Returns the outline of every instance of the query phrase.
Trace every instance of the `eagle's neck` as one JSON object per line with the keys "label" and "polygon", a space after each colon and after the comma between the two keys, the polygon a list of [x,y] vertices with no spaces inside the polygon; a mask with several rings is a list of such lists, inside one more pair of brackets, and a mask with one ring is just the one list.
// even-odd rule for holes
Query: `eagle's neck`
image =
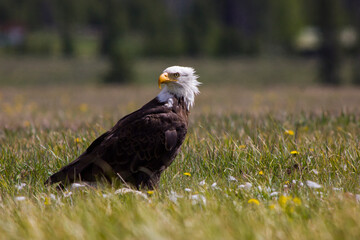
{"label": "eagle's neck", "polygon": [[157,95],[157,98],[160,102],[168,104],[169,106],[172,105],[172,98],[176,98],[179,99],[183,98],[186,105],[187,110],[191,110],[190,109],[194,104],[195,94],[199,93],[198,92],[197,86],[196,89],[187,89],[179,87],[174,88],[176,87],[169,88],[169,86],[165,86],[161,92]]}

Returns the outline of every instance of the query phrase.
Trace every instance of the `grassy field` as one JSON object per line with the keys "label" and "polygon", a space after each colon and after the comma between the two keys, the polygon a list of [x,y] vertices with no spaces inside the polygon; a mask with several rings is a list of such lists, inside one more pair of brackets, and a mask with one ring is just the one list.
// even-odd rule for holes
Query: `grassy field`
{"label": "grassy field", "polygon": [[[172,59],[161,58],[157,59],[140,59],[134,62],[134,83],[140,85],[152,85],[162,70],[168,66],[177,65],[192,66],[201,74],[202,80],[205,84],[217,85],[227,83],[235,83],[251,87],[280,85],[285,83],[288,85],[305,86],[315,83],[317,74],[316,69],[316,61],[312,59],[290,58],[286,59],[282,58],[244,58],[222,59],[198,59],[180,58]],[[95,84],[99,83],[108,70],[108,62],[104,59],[84,58],[66,59],[58,58],[10,57],[0,57],[0,86],[13,86],[54,85],[72,85]]]}
{"label": "grassy field", "polygon": [[[203,84],[191,116],[191,124],[187,138],[177,159],[162,176],[160,188],[153,192],[130,192],[119,186],[107,186],[95,188],[72,187],[63,192],[43,186],[44,180],[62,166],[75,158],[99,135],[114,124],[121,116],[138,108],[157,93],[156,76],[152,85],[121,86],[117,87],[96,85],[34,86],[15,88],[13,84],[3,84],[0,91],[0,239],[240,239],[360,239],[360,233],[360,164],[360,89],[352,88],[287,87],[245,88],[238,84],[221,83]],[[143,73],[150,71],[144,67]]]}

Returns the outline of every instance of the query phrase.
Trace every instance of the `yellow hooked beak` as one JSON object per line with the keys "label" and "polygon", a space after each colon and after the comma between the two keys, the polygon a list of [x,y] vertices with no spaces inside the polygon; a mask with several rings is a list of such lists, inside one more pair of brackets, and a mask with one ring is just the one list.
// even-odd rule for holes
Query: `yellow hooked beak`
{"label": "yellow hooked beak", "polygon": [[168,73],[162,73],[159,77],[158,81],[158,85],[161,90],[161,84],[166,83],[172,82],[176,82],[178,80],[174,79],[170,79],[168,75]]}

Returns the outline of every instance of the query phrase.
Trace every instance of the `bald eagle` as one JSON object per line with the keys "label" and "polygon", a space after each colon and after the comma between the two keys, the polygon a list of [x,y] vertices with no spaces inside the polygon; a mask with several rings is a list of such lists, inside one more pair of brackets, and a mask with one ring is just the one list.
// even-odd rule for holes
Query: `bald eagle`
{"label": "bald eagle", "polygon": [[119,178],[123,182],[138,188],[147,188],[152,189],[158,185],[161,173],[171,164],[179,152],[187,132],[189,111],[193,105],[195,96],[199,93],[198,86],[201,84],[197,80],[194,69],[189,67],[173,66],[164,70],[157,81],[160,89],[162,84],[166,85],[157,96],[138,110],[120,119],[111,129],[100,136],[87,148],[85,152],[72,162],[62,168],[46,180],[45,184],[49,185],[55,183],[60,183],[61,186],[78,181],[91,182],[95,182],[100,179],[105,179],[111,183],[114,178]]}

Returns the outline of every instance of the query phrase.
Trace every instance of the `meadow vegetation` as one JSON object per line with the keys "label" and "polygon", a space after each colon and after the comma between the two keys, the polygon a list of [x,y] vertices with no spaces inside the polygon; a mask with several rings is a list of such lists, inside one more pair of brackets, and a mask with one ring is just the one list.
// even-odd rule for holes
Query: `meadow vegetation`
{"label": "meadow vegetation", "polygon": [[[306,86],[310,84],[314,84],[316,80],[317,68],[316,59],[306,59],[294,57],[285,59],[281,57],[257,58],[243,57],[218,59],[210,58],[193,58],[143,58],[137,59],[134,63],[134,77],[132,83],[139,85],[147,84],[153,86],[160,72],[167,66],[178,65],[194,67],[201,75],[202,81],[207,85],[218,85],[226,83],[236,83],[245,86],[252,87],[280,85],[286,83],[287,85]],[[61,58],[29,57],[19,57],[8,56],[4,57],[0,57],[0,69],[1,73],[0,86],[12,86],[19,87],[37,85],[48,85],[55,86],[93,84],[99,84],[103,82],[102,78],[107,74],[108,66],[107,59],[82,57],[65,59]],[[348,76],[350,71],[348,66],[344,71],[344,78],[349,78]]]}
{"label": "meadow vegetation", "polygon": [[[153,69],[144,62],[140,75],[149,76],[154,81],[149,85],[115,86],[107,86],[92,84],[61,84],[61,80],[54,85],[41,86],[30,84],[26,87],[16,87],[3,83],[0,92],[0,239],[242,239],[360,239],[360,191],[359,187],[360,155],[360,90],[355,88],[321,88],[314,85],[304,86],[259,87],[261,81],[251,88],[241,81],[243,72],[232,74],[228,79],[240,79],[240,84],[211,81],[203,85],[191,115],[190,128],[181,152],[175,161],[162,177],[159,189],[152,191],[130,191],[121,186],[105,186],[86,188],[76,184],[61,192],[52,187],[46,187],[42,184],[48,176],[83,152],[94,139],[113,125],[120,117],[136,109],[156,95],[156,77],[163,67]],[[197,70],[205,83],[212,75],[204,71],[205,66]],[[218,74],[231,74],[229,70]],[[160,63],[155,61],[152,66]]]}

